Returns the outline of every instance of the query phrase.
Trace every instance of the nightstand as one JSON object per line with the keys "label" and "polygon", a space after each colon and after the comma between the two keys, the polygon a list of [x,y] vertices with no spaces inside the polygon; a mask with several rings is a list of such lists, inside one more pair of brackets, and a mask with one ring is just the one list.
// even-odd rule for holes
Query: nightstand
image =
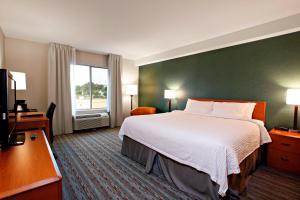
{"label": "nightstand", "polygon": [[269,166],[282,171],[296,174],[300,174],[300,133],[295,133],[273,129],[269,132],[273,142],[268,145],[267,164]]}

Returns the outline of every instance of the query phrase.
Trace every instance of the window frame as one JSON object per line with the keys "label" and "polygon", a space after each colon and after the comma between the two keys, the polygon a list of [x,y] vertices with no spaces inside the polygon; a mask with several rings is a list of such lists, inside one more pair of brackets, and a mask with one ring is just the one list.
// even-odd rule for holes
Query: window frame
{"label": "window frame", "polygon": [[[109,73],[108,68],[109,67],[103,67],[90,65],[82,64],[74,64],[73,67],[76,67],[76,65],[85,66],[89,68],[89,84],[90,102],[90,108],[88,109],[78,109],[76,105],[75,109],[75,113],[78,114],[89,114],[93,113],[105,112],[107,111],[107,107],[103,109],[95,108],[92,107],[92,98],[93,100],[92,91],[92,68],[97,68],[106,69],[107,71],[107,73]],[[110,85],[108,83],[107,85],[107,90],[109,90],[108,86]],[[108,77],[108,75],[110,74],[107,74],[107,79]],[[76,92],[75,94],[75,99],[76,97]],[[75,70],[75,69],[76,68],[72,69]]]}

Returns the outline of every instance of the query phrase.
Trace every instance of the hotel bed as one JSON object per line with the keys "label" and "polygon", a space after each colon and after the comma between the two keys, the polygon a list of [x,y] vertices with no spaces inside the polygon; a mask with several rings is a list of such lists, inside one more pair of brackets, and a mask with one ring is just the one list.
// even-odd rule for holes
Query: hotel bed
{"label": "hotel bed", "polygon": [[[227,104],[217,102],[226,102],[221,100],[196,99],[200,104],[193,110],[187,108],[183,111],[175,111],[168,113],[130,117],[125,120],[119,132],[119,137],[123,140],[121,153],[145,166],[147,173],[153,172],[164,177],[180,189],[197,197],[203,199],[218,199],[219,195],[224,197],[230,189],[231,195],[235,193],[241,193],[245,191],[250,175],[255,169],[260,157],[260,146],[271,141],[270,137],[264,126],[266,102],[252,102],[253,106],[250,119],[238,116],[238,112],[232,112],[231,115],[223,112],[230,109],[239,107],[237,106],[245,101],[226,101]],[[219,105],[222,113],[217,113]],[[238,102],[237,105],[226,105],[235,103],[232,102]],[[196,103],[195,99],[190,102]],[[243,113],[247,112],[244,108]]]}

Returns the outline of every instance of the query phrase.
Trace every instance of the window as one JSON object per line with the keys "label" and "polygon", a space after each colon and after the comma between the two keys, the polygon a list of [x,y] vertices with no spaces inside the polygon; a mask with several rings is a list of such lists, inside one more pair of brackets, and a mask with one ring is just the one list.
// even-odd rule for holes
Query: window
{"label": "window", "polygon": [[75,101],[76,111],[85,110],[106,110],[107,106],[107,100],[108,78],[108,69],[96,67],[80,65],[73,65],[73,86],[75,89]]}

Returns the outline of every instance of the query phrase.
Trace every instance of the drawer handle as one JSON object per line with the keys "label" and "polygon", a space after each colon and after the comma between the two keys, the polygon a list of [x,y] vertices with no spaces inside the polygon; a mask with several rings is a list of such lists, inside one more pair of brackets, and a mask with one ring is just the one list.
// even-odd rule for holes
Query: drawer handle
{"label": "drawer handle", "polygon": [[285,162],[286,162],[290,161],[286,158],[281,157],[281,160]]}
{"label": "drawer handle", "polygon": [[286,143],[281,143],[281,145],[286,146],[290,146],[290,144]]}

